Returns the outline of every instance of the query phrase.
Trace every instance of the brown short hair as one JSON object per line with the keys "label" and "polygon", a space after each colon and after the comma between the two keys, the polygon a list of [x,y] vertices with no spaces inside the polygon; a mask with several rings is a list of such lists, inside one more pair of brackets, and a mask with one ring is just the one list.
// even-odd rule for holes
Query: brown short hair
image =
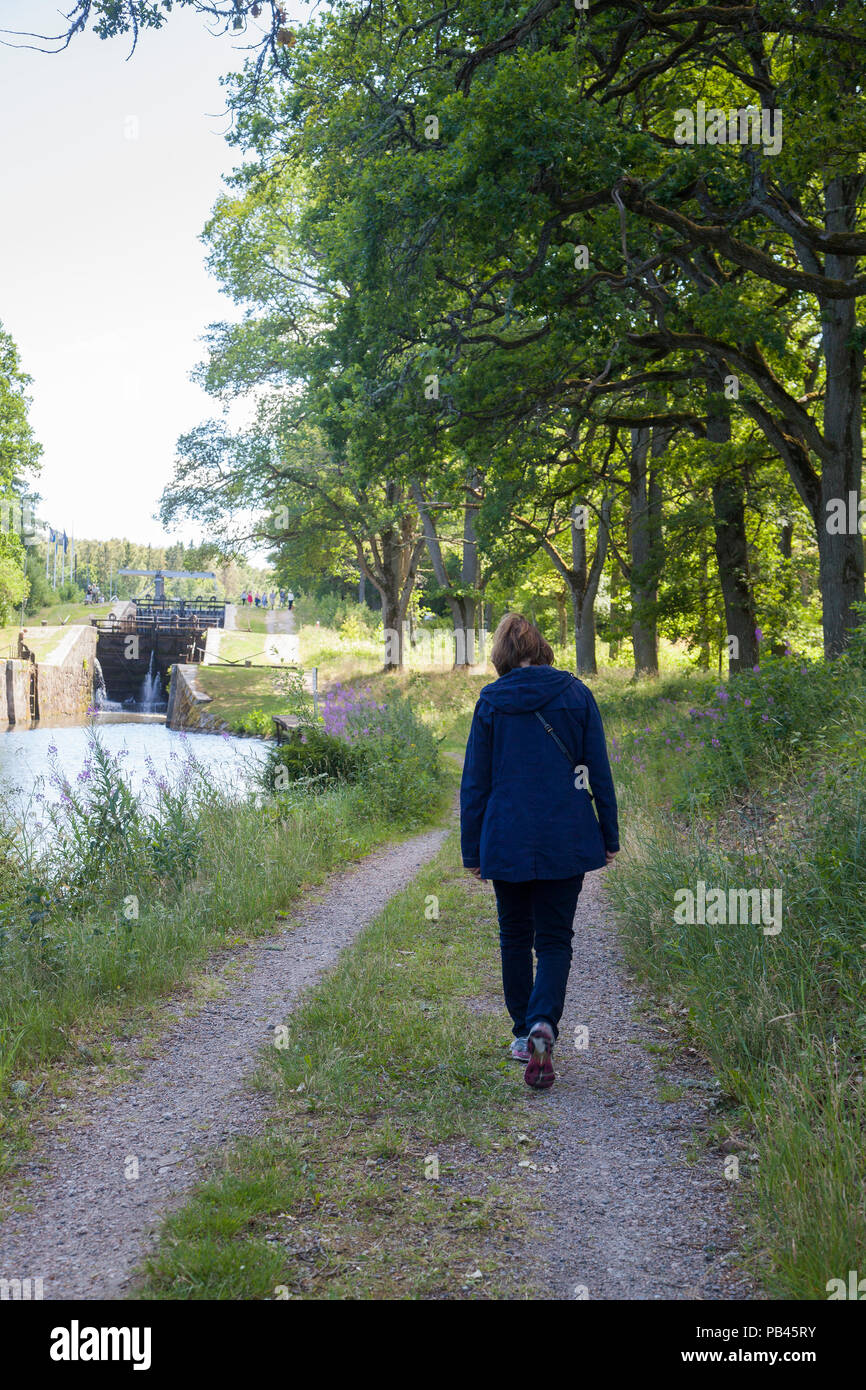
{"label": "brown short hair", "polygon": [[494,634],[491,656],[492,662],[499,676],[503,676],[526,660],[532,665],[553,665],[554,655],[552,648],[535,625],[518,613],[507,613],[500,622]]}

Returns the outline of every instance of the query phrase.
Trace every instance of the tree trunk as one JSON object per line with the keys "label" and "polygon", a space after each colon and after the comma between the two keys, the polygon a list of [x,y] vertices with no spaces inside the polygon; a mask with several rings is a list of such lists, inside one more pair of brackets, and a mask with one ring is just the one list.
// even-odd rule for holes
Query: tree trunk
{"label": "tree trunk", "polygon": [[567,641],[568,624],[567,613],[567,609],[568,589],[564,591],[558,591],[555,595],[555,600],[557,612],[559,643],[560,646],[564,646]]}
{"label": "tree trunk", "polygon": [[[818,529],[819,562],[825,656],[829,659],[839,655],[847,644],[850,632],[860,621],[851,606],[864,598],[864,565],[863,540],[858,530],[843,529],[838,535],[828,530],[828,504],[844,500],[846,513],[850,493],[859,502],[862,477],[862,388],[863,352],[857,344],[856,302],[853,298],[824,300],[821,306],[823,351],[826,379],[823,434],[831,454],[822,467],[822,521]],[[825,187],[825,225],[828,233],[850,234],[856,229],[858,196],[864,182],[860,176],[832,178]],[[851,257],[826,253],[824,271],[828,277],[849,281],[856,276],[856,261]]]}
{"label": "tree trunk", "polygon": [[576,665],[579,674],[597,674],[596,645],[596,633],[594,607],[608,546],[611,499],[606,497],[602,503],[595,554],[591,567],[587,563],[586,528],[576,525],[573,518],[571,527],[572,543],[572,570],[568,581],[571,591],[575,636]]}
{"label": "tree trunk", "polygon": [[622,569],[619,560],[615,558],[610,571],[610,619],[612,631],[612,636],[608,646],[608,657],[611,662],[617,661],[621,645],[620,627],[622,616],[619,601],[619,597],[624,587]]}
{"label": "tree trunk", "polygon": [[[475,509],[467,505],[464,509],[464,520],[460,587],[456,588],[449,579],[442,555],[441,546],[429,505],[417,480],[412,485],[412,493],[421,517],[425,540],[437,582],[444,591],[452,615],[455,649],[454,667],[458,669],[472,666],[478,661],[478,640],[476,630],[476,591],[480,589],[478,553],[475,526]],[[473,490],[481,485],[481,475],[476,473],[468,484]]]}
{"label": "tree trunk", "polygon": [[[384,670],[388,672],[402,668],[405,654],[405,640],[404,625],[415,584],[418,560],[424,545],[423,539],[416,539],[416,518],[404,512],[398,521],[380,532],[375,569],[366,569],[382,598],[384,641]],[[388,483],[386,489],[386,500],[392,508],[399,506],[402,499],[399,485]]]}
{"label": "tree trunk", "polygon": [[714,514],[715,548],[726,618],[730,673],[750,669],[758,663],[759,653],[756,632],[756,621],[750,577],[746,536],[744,490],[736,478],[729,476],[715,482],[712,489]]}
{"label": "tree trunk", "polygon": [[[729,463],[719,463],[720,471],[712,485],[716,559],[725,610],[728,642],[729,673],[754,668],[759,656],[756,634],[756,619],[749,563],[745,519],[745,493],[741,476]],[[707,443],[725,445],[731,440],[730,418],[720,399],[721,385],[717,377],[708,383]]]}
{"label": "tree trunk", "polygon": [[[785,519],[781,522],[778,548],[785,565],[781,580],[780,591],[782,603],[785,607],[790,607],[794,600],[793,583],[790,562],[792,558],[794,525],[790,519]],[[776,636],[771,640],[770,649],[774,656],[781,656],[785,654],[787,643]]]}
{"label": "tree trunk", "polygon": [[579,674],[597,674],[596,637],[594,607],[582,602],[577,591],[572,591],[572,601],[575,636],[576,666]]}
{"label": "tree trunk", "polygon": [[399,590],[392,587],[388,588],[377,586],[381,595],[385,647],[384,670],[388,672],[401,669],[404,661],[404,636],[400,611]]}
{"label": "tree trunk", "polygon": [[[568,564],[546,532],[532,522],[517,516],[515,520],[537,539],[568,587],[572,605],[577,671],[586,674],[596,673],[595,629],[594,606],[608,548],[612,497],[606,496],[601,503],[596,546],[591,564],[588,563],[585,527],[578,524],[576,514],[579,510],[576,504],[571,513],[571,530],[572,564]],[[563,528],[564,522],[554,525],[554,534]]]}
{"label": "tree trunk", "polygon": [[658,644],[656,610],[658,593],[659,553],[661,513],[661,491],[656,470],[647,466],[648,456],[658,457],[666,448],[669,431],[642,427],[631,431],[631,447],[629,457],[630,526],[630,591],[632,614],[632,638],[635,676],[658,676]]}
{"label": "tree trunk", "polygon": [[[478,638],[476,630],[476,616],[478,605],[475,594],[480,590],[480,570],[476,530],[476,509],[468,504],[464,510],[462,549],[461,578],[463,592],[462,601],[463,652],[458,646],[455,664],[469,666],[476,664],[478,657]],[[476,471],[470,481],[470,489],[473,493],[481,487],[483,479]],[[462,654],[462,664],[459,659]]]}
{"label": "tree trunk", "polygon": [[709,554],[706,547],[702,544],[700,559],[699,595],[698,600],[699,621],[697,634],[698,640],[698,663],[699,669],[710,670],[710,645],[711,641],[710,626],[710,601],[709,586],[707,578],[709,571]]}

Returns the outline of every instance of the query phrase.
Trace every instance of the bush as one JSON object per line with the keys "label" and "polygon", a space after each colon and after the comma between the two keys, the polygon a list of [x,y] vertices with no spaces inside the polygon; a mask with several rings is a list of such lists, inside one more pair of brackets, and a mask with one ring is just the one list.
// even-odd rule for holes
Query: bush
{"label": "bush", "polygon": [[386,704],[375,702],[368,691],[339,685],[323,696],[321,725],[302,725],[296,737],[271,750],[259,781],[272,794],[301,783],[322,788],[334,782],[358,787],[359,815],[376,814],[408,825],[426,820],[437,803],[441,773],[436,739],[405,697],[395,693]]}
{"label": "bush", "polygon": [[362,617],[362,612],[361,608],[348,612],[339,622],[339,632],[341,639],[351,642],[369,640],[374,636],[375,629]]}
{"label": "bush", "polygon": [[390,819],[408,824],[421,823],[429,818],[439,799],[439,772],[437,764],[428,760],[422,747],[412,744],[408,745],[399,737],[393,734],[386,734],[373,741],[362,781],[365,793],[369,798],[373,808]]}
{"label": "bush", "polygon": [[268,791],[278,791],[288,784],[313,778],[331,782],[355,783],[361,776],[366,759],[366,749],[353,746],[322,728],[313,726],[301,729],[287,741],[269,750],[267,759],[259,777],[260,784]]}
{"label": "bush", "polygon": [[259,707],[242,715],[232,726],[232,732],[240,735],[253,736],[265,738],[270,736],[273,730],[273,717]]}

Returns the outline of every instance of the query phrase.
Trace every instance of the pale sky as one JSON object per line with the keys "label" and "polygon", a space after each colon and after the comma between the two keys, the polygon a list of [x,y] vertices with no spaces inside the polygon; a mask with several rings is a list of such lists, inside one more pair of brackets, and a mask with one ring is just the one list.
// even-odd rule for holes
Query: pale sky
{"label": "pale sky", "polygon": [[[55,56],[0,46],[0,179],[0,320],[19,345],[25,370],[33,377],[31,419],[45,453],[37,487],[43,497],[40,518],[80,537],[124,536],[158,545],[168,539],[154,516],[162,486],[170,480],[177,436],[218,412],[218,405],[188,379],[203,353],[198,340],[209,323],[239,315],[206,270],[200,234],[226,174],[240,158],[222,139],[228,124],[219,76],[242,66],[242,39],[208,34],[204,18],[175,10],[162,32],[146,32],[129,62],[127,41],[78,36],[66,52]],[[61,6],[51,0],[0,0],[0,28],[57,32]],[[305,16],[307,5],[287,3],[288,20]],[[172,539],[199,540],[198,532],[188,527]]]}

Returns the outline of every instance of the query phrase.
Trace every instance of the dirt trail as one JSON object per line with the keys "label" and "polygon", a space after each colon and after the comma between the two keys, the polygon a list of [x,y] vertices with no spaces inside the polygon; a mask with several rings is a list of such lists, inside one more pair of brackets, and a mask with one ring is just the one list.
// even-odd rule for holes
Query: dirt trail
{"label": "dirt trail", "polygon": [[[83,1097],[74,1121],[66,1117],[61,1140],[47,1135],[39,1160],[29,1163],[28,1214],[4,1210],[0,1233],[0,1278],[43,1278],[45,1299],[110,1298],[121,1296],[131,1271],[146,1249],[152,1229],[197,1181],[199,1154],[260,1128],[268,1098],[245,1084],[260,1050],[297,1002],[301,992],[320,978],[357,934],[439,849],[447,832],[437,829],[375,854],[331,878],[298,906],[291,928],[257,945],[220,957],[230,983],[226,994],[202,1007],[178,997],[166,1006],[181,1017],[159,1040],[136,1080],[104,1097]],[[134,1041],[118,1047],[118,1054],[134,1061],[140,1054]],[[138,1178],[127,1177],[134,1169],[129,1159],[138,1161]],[[240,985],[233,978],[239,966],[244,970]]]}
{"label": "dirt trail", "polygon": [[287,609],[266,609],[266,629],[268,633],[285,633],[292,634],[297,632],[297,624],[295,611]]}
{"label": "dirt trail", "polygon": [[[550,1122],[524,1155],[535,1165],[526,1178],[544,1208],[530,1254],[534,1282],[559,1299],[630,1300],[722,1300],[760,1297],[725,1256],[737,1245],[743,1226],[729,1205],[733,1184],[724,1177],[722,1154],[699,1148],[696,1162],[686,1162],[694,1136],[706,1129],[716,1091],[709,1068],[671,1044],[671,1034],[639,1012],[640,997],[627,981],[613,917],[604,897],[603,878],[615,868],[586,875],[575,922],[574,959],[555,1059],[557,1082],[550,1093],[527,1093],[523,1104],[536,1115],[541,1108]],[[588,1048],[575,1047],[575,1028],[588,1028]],[[647,1051],[648,1044],[671,1049],[666,1055]]]}

